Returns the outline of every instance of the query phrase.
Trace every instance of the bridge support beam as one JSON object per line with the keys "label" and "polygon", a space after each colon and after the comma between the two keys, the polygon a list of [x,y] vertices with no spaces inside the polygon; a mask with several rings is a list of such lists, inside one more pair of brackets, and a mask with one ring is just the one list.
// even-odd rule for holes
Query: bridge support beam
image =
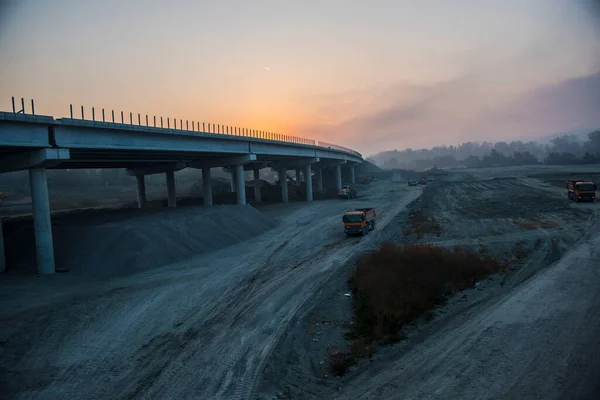
{"label": "bridge support beam", "polygon": [[168,207],[171,208],[175,208],[176,206],[176,189],[175,184],[174,171],[167,171],[166,174],[167,191],[168,199]]}
{"label": "bridge support beam", "polygon": [[205,206],[209,206],[213,204],[212,188],[211,171],[210,167],[203,167],[202,170],[203,193],[204,203]]}
{"label": "bridge support beam", "polygon": [[300,186],[301,184],[301,170],[300,168],[296,168],[295,172],[296,176],[296,186]]}
{"label": "bridge support beam", "polygon": [[47,172],[45,167],[33,168],[29,169],[29,173],[35,235],[37,262],[37,269],[39,274],[55,274],[55,269],[54,250],[53,243],[51,219],[47,180]]}
{"label": "bridge support beam", "polygon": [[254,198],[255,202],[260,203],[261,201],[261,193],[260,170],[258,169],[254,169],[253,171],[254,187]]}
{"label": "bridge support beam", "polygon": [[356,183],[355,174],[355,167],[351,167],[350,170],[351,184],[355,184]]}
{"label": "bridge support beam", "polygon": [[67,149],[55,149],[46,148],[44,149],[27,151],[27,152],[13,154],[9,153],[2,156],[0,160],[0,172],[8,172],[24,170],[35,168],[52,167],[56,166],[70,159],[70,151]]}
{"label": "bridge support beam", "polygon": [[138,208],[141,209],[145,208],[146,204],[146,192],[145,175],[136,175],[137,185],[137,196]]}
{"label": "bridge support beam", "polygon": [[335,168],[335,175],[336,189],[339,193],[342,189],[342,180],[341,169],[341,165],[336,165]]}
{"label": "bridge support beam", "polygon": [[309,201],[313,201],[313,197],[312,176],[312,169],[311,164],[307,164],[305,167],[305,173],[306,195],[306,201],[311,202]]}
{"label": "bridge support beam", "polygon": [[235,168],[236,187],[237,195],[237,204],[242,205],[246,204],[245,178],[244,171],[244,164],[237,164]]}
{"label": "bridge support beam", "polygon": [[287,169],[284,167],[280,167],[278,171],[279,179],[281,187],[282,193],[282,202],[287,203],[289,200],[288,192],[287,177]]}
{"label": "bridge support beam", "polygon": [[158,174],[165,173],[167,174],[187,168],[185,163],[176,163],[172,164],[158,165],[153,166],[138,168],[129,168],[126,170],[127,174],[133,176]]}
{"label": "bridge support beam", "polygon": [[323,182],[322,167],[318,167],[316,170],[317,188],[319,191],[323,191]]}
{"label": "bridge support beam", "polygon": [[6,271],[6,263],[4,247],[3,230],[2,223],[2,219],[0,216],[0,273]]}

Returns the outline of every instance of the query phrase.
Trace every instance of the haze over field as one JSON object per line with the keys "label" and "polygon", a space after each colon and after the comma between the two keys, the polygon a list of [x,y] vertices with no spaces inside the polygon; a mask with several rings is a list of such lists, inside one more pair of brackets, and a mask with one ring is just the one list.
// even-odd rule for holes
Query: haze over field
{"label": "haze over field", "polygon": [[10,109],[10,95],[36,99],[36,112],[66,117],[69,104],[240,126],[312,137],[352,147],[367,155],[385,150],[456,144],[468,141],[532,139],[558,132],[591,131],[600,127],[600,8],[595,0],[560,0],[436,2],[332,0],[328,1],[188,1],[154,2],[140,1],[61,1],[50,2],[32,1],[3,1],[0,11],[0,109]]}

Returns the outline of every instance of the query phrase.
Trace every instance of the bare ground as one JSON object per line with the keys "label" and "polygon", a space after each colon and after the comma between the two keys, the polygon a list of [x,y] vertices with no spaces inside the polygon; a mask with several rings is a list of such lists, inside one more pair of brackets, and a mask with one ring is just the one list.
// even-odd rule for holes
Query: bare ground
{"label": "bare ground", "polygon": [[[418,196],[419,191],[408,191],[404,186],[394,189],[385,182],[372,183],[369,193],[353,201],[335,200],[305,204],[265,206],[262,211],[280,221],[277,227],[255,238],[213,253],[164,267],[85,287],[85,291],[68,297],[60,296],[62,281],[59,277],[43,278],[26,286],[2,282],[6,297],[21,296],[45,290],[45,305],[13,312],[5,306],[0,313],[2,339],[0,369],[4,394],[21,398],[253,398],[266,361],[273,348],[283,336],[299,309],[308,302],[314,302],[313,296],[334,273],[344,266],[355,251],[378,243],[379,229],[363,238],[349,239],[343,234],[341,215],[348,207],[373,206],[379,210],[378,226],[383,228],[409,202]],[[50,293],[41,285],[51,285],[54,293]]]}
{"label": "bare ground", "polygon": [[[569,204],[563,189],[518,172],[518,178],[486,180],[483,172],[470,181],[454,177],[426,188],[407,187],[405,183],[377,182],[359,189],[359,199],[259,206],[259,210],[280,224],[259,236],[215,252],[126,277],[86,284],[75,291],[65,274],[18,285],[11,281],[0,281],[5,298],[30,295],[38,299],[28,307],[0,307],[0,392],[11,398],[230,398],[237,399],[276,398],[597,398],[598,388],[600,320],[598,311],[600,227],[594,222],[597,205]],[[496,276],[450,300],[430,322],[418,321],[405,332],[409,338],[398,345],[380,348],[371,360],[363,360],[344,377],[332,377],[327,368],[326,349],[346,345],[342,335],[352,323],[346,282],[353,260],[363,251],[375,248],[383,240],[402,242],[426,241],[448,246],[464,246],[488,251],[512,263],[508,276]],[[375,206],[379,212],[378,228],[363,238],[345,238],[340,225],[342,211],[357,206]],[[410,218],[416,211],[426,218],[410,224]],[[428,229],[433,220],[441,229]]]}
{"label": "bare ground", "polygon": [[599,239],[600,225],[596,224],[598,204],[575,204],[567,201],[564,188],[554,187],[541,180],[522,177],[448,182],[432,185],[388,226],[382,235],[399,243],[427,242],[448,247],[460,246],[491,254],[510,263],[510,272],[481,282],[473,289],[459,294],[437,310],[433,321],[417,321],[405,331],[408,340],[390,347],[379,348],[373,357],[362,361],[342,378],[331,376],[328,366],[327,349],[349,346],[341,337],[351,325],[352,316],[345,296],[347,273],[343,273],[322,292],[322,305],[307,312],[275,350],[263,377],[262,398],[275,393],[280,399],[319,398],[597,398],[600,366],[596,362],[600,349],[594,338],[600,333],[597,265],[600,261],[598,252],[594,247]]}

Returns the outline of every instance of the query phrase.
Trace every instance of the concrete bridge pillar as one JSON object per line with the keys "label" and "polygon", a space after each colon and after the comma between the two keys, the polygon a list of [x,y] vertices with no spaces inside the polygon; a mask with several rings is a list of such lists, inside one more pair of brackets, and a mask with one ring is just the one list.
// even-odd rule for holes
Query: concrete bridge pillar
{"label": "concrete bridge pillar", "polygon": [[317,188],[319,191],[323,191],[323,177],[322,172],[323,172],[321,167],[320,167],[318,168],[317,168],[315,172],[316,172]]}
{"label": "concrete bridge pillar", "polygon": [[312,201],[313,199],[312,176],[312,169],[311,164],[307,164],[305,168],[305,173],[306,195],[306,201]]}
{"label": "concrete bridge pillar", "polygon": [[2,222],[2,218],[0,216],[0,273],[6,271],[6,263],[4,247],[3,232]]}
{"label": "concrete bridge pillar", "polygon": [[55,273],[55,266],[53,242],[51,220],[46,167],[30,168],[29,173],[35,236],[36,244],[37,268],[39,274],[51,274]]}
{"label": "concrete bridge pillar", "polygon": [[335,168],[335,174],[336,188],[338,192],[341,191],[342,187],[342,182],[341,167],[340,165],[336,165]]}
{"label": "concrete bridge pillar", "polygon": [[242,205],[246,204],[245,180],[244,171],[244,164],[237,164],[235,167],[236,189],[237,191],[237,204]]}
{"label": "concrete bridge pillar", "polygon": [[350,170],[350,178],[351,184],[355,184],[356,183],[355,174],[355,167],[351,167]]}
{"label": "concrete bridge pillar", "polygon": [[261,201],[261,196],[260,175],[260,171],[259,169],[255,169],[253,170],[254,188],[254,200],[258,203],[262,202]]}
{"label": "concrete bridge pillar", "polygon": [[175,182],[174,171],[169,171],[167,172],[166,173],[167,189],[168,199],[168,207],[171,208],[175,208],[176,206],[176,191]]}
{"label": "concrete bridge pillar", "polygon": [[236,191],[235,184],[235,170],[231,170],[230,173],[230,192],[233,193]]}
{"label": "concrete bridge pillar", "polygon": [[301,182],[301,169],[299,168],[298,167],[295,171],[296,181],[296,185],[299,186],[300,186]]}
{"label": "concrete bridge pillar", "polygon": [[213,205],[212,186],[211,175],[211,171],[210,167],[203,167],[202,170],[203,192],[204,204],[206,206]]}
{"label": "concrete bridge pillar", "polygon": [[287,203],[289,199],[288,194],[287,175],[287,171],[285,167],[281,167],[278,172],[279,178],[280,183],[282,191],[282,202]]}
{"label": "concrete bridge pillar", "polygon": [[145,175],[136,175],[137,185],[137,194],[138,208],[143,209],[141,208],[145,208],[146,204],[146,192]]}

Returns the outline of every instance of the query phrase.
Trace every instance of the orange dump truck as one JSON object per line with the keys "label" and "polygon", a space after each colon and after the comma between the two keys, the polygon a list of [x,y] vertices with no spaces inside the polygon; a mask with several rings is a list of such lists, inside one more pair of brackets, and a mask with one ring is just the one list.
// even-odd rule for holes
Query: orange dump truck
{"label": "orange dump truck", "polygon": [[595,197],[597,186],[595,182],[589,181],[577,181],[571,180],[567,182],[568,198],[577,202],[584,201],[595,201]]}
{"label": "orange dump truck", "polygon": [[366,235],[371,230],[375,229],[375,222],[376,214],[374,208],[361,208],[346,212],[343,216],[344,230],[347,236],[354,235]]}

